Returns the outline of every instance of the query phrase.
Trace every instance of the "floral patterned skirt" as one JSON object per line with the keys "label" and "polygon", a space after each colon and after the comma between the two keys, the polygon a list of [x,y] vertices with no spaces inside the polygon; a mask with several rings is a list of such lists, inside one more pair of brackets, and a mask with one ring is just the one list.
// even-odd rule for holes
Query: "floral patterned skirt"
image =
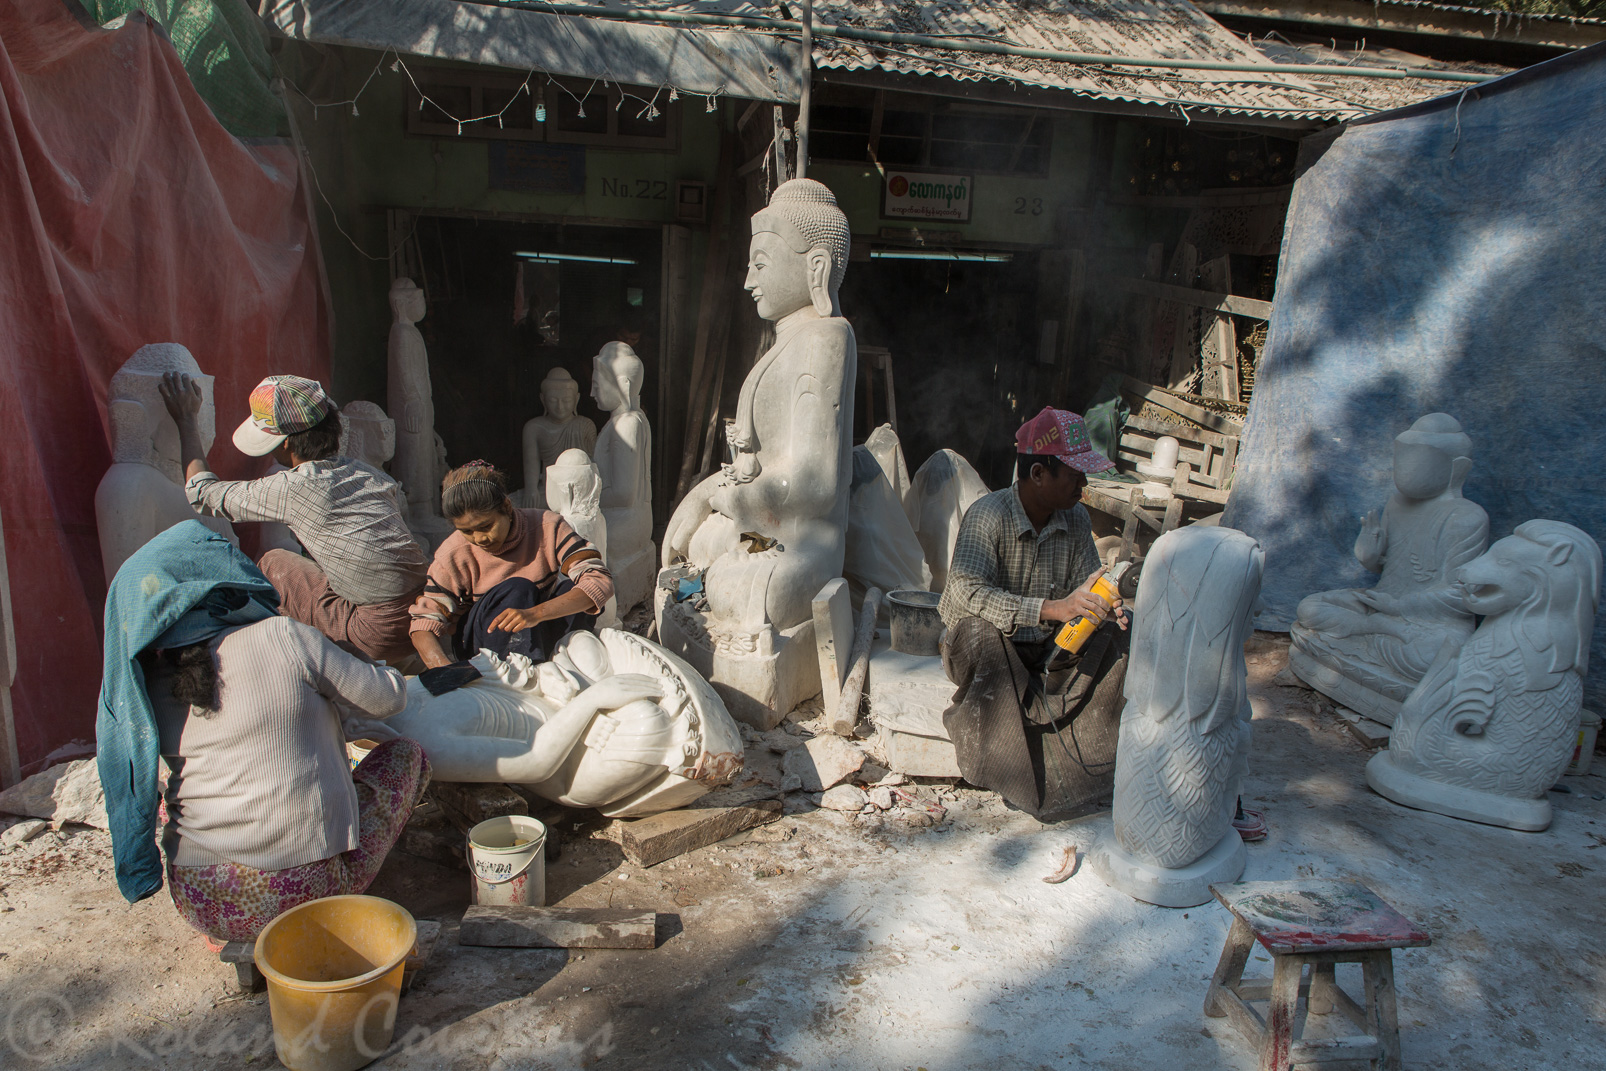
{"label": "floral patterned skirt", "polygon": [[422,749],[412,740],[394,739],[380,744],[352,771],[359,805],[359,842],[356,848],[326,859],[270,873],[233,863],[167,867],[171,897],[181,917],[200,932],[225,941],[252,941],[273,918],[292,907],[322,897],[363,892],[370,885],[402,831],[429,782],[429,764]]}

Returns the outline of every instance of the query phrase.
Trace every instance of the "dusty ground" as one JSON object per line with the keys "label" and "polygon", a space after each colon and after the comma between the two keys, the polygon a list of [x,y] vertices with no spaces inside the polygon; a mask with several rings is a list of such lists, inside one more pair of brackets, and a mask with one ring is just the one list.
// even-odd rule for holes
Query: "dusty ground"
{"label": "dusty ground", "polygon": [[[1088,867],[1060,886],[1041,883],[1065,845],[1088,847],[1109,816],[1044,826],[982,793],[959,788],[942,825],[922,831],[815,810],[643,872],[624,865],[611,843],[571,839],[547,873],[554,904],[650,908],[665,913],[657,950],[571,952],[464,949],[453,936],[468,894],[465,874],[393,855],[373,891],[445,923],[443,938],[419,987],[401,1003],[394,1048],[375,1067],[477,1069],[572,1068],[1025,1069],[1254,1068],[1254,1056],[1223,1021],[1202,1016],[1200,1003],[1229,921],[1215,904],[1182,912],[1142,905],[1104,886]],[[1262,638],[1251,649],[1256,745],[1247,796],[1270,815],[1271,837],[1249,849],[1247,879],[1352,878],[1368,883],[1435,936],[1434,947],[1395,954],[1406,1066],[1474,1070],[1606,1067],[1606,931],[1598,920],[1606,838],[1606,778],[1568,778],[1550,831],[1528,835],[1406,810],[1369,792],[1360,772],[1368,755],[1310,693],[1268,683],[1286,661],[1282,645]],[[177,918],[164,894],[130,907],[115,894],[105,833],[66,831],[41,837],[0,859],[0,1067],[223,1068],[275,1066],[266,1000],[231,993],[231,974]]]}

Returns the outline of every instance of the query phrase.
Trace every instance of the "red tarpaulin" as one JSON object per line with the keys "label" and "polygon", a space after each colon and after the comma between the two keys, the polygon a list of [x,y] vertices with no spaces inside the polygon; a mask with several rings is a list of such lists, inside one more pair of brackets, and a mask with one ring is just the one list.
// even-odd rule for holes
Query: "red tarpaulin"
{"label": "red tarpaulin", "polygon": [[258,476],[264,462],[234,451],[227,435],[248,414],[247,393],[264,375],[289,372],[328,381],[328,329],[315,242],[292,148],[282,143],[244,145],[224,130],[195,91],[164,32],[137,12],[118,29],[100,29],[69,0],[8,0],[0,6],[0,506],[16,630],[17,676],[12,692],[19,749],[24,767],[74,739],[92,740],[101,667],[100,621],[105,590],[93,498],[112,455],[105,405],[108,382],[121,363],[144,343],[175,342],[185,345],[215,382],[218,437],[211,459],[222,476]]}

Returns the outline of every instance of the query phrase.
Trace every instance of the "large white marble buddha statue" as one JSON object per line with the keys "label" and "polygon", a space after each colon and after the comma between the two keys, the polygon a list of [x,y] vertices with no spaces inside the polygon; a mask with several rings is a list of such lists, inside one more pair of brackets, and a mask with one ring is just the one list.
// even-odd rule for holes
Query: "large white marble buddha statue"
{"label": "large white marble buddha statue", "polygon": [[544,473],[566,450],[578,448],[592,455],[598,438],[597,428],[592,420],[577,413],[581,386],[562,366],[555,366],[543,378],[540,389],[543,413],[525,423],[522,432],[522,446],[524,466],[524,487],[520,497],[526,508],[544,508],[547,504],[544,492]]}
{"label": "large white marble buddha statue", "polygon": [[158,392],[164,372],[183,372],[200,385],[204,401],[198,418],[203,450],[209,450],[215,436],[214,379],[202,374],[195,359],[185,347],[171,342],[142,346],[114,373],[108,388],[107,409],[112,438],[113,462],[96,489],[95,508],[104,572],[108,582],[127,558],[157,534],[184,520],[197,520],[232,540],[235,532],[225,519],[197,515],[184,494],[178,429]]}
{"label": "large white marble buddha statue", "polygon": [[609,420],[597,437],[593,452],[602,482],[602,504],[609,535],[609,551],[605,558],[615,580],[618,605],[627,612],[649,596],[656,573],[655,549],[652,543],[651,428],[639,402],[645,366],[632,347],[619,341],[605,344],[594,358],[591,393],[598,406],[609,414]]}
{"label": "large white marble buddha statue", "polygon": [[837,294],[848,262],[849,226],[829,189],[814,180],[796,179],[778,186],[769,205],[754,216],[746,285],[760,316],[775,323],[775,342],[745,377],[729,438],[731,463],[692,489],[673,514],[666,531],[662,563],[702,582],[707,611],[660,586],[659,634],[712,679],[736,717],[769,727],[820,686],[812,634],[811,599],[828,580],[841,575],[852,464],[851,428],[856,361],[854,331],[840,313]]}
{"label": "large white marble buddha statue", "polygon": [[503,659],[485,650],[472,660],[484,677],[440,696],[431,695],[418,678],[409,678],[406,709],[385,720],[348,720],[348,735],[380,739],[396,734],[417,741],[429,755],[433,777],[444,781],[523,783],[545,798],[573,807],[594,807],[611,817],[634,817],[682,807],[714,788],[728,783],[743,764],[743,739],[717,696],[689,666],[649,640],[618,630],[605,628],[598,633],[575,632],[561,640],[551,660],[537,665],[518,653]]}
{"label": "large white marble buddha statue", "polygon": [[1462,487],[1472,466],[1472,441],[1454,418],[1440,412],[1422,417],[1395,439],[1393,475],[1396,488],[1380,515],[1373,509],[1363,519],[1353,554],[1366,569],[1381,574],[1374,588],[1324,591],[1302,599],[1291,632],[1290,666],[1297,676],[1334,700],[1370,718],[1389,725],[1446,642],[1458,648],[1472,635],[1474,620],[1464,607],[1456,571],[1482,554],[1488,542],[1488,518],[1482,507],[1462,497]]}

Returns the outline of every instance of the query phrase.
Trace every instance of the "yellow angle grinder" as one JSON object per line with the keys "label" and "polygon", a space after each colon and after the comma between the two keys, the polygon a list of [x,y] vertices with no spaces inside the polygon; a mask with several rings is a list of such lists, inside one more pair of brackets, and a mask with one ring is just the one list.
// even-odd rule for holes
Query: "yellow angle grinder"
{"label": "yellow angle grinder", "polygon": [[[1054,637],[1054,645],[1045,664],[1045,671],[1057,669],[1071,656],[1078,654],[1099,627],[1099,622],[1084,615],[1065,623]],[[1124,602],[1130,602],[1136,595],[1141,569],[1141,562],[1119,562],[1096,579],[1089,590],[1112,604],[1118,596]]]}

